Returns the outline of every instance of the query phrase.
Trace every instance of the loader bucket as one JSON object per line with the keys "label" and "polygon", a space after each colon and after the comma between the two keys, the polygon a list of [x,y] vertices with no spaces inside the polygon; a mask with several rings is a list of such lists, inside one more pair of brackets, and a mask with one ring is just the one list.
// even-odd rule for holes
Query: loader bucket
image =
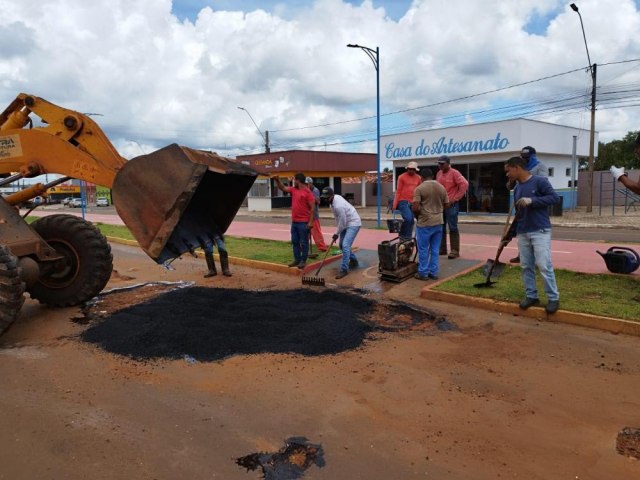
{"label": "loader bucket", "polygon": [[249,167],[213,153],[188,148],[173,144],[147,155],[139,156],[128,161],[115,177],[112,193],[113,202],[119,215],[136,239],[143,250],[157,263],[162,264],[211,241],[215,232],[224,235],[259,173]]}

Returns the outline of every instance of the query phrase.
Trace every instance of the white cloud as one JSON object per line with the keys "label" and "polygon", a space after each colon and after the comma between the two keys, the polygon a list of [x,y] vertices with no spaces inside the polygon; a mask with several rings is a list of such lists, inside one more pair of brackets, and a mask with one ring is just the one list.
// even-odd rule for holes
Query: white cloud
{"label": "white cloud", "polygon": [[[552,0],[485,0],[477,3],[463,0],[415,0],[403,18],[395,21],[368,0],[357,6],[338,0],[317,0],[282,17],[266,11],[232,12],[202,8],[194,23],[173,17],[171,0],[0,0],[0,101],[8,104],[18,92],[32,93],[69,108],[103,114],[96,119],[125,157],[135,155],[143,144],[145,152],[173,142],[233,155],[249,149],[259,150],[263,141],[250,120],[237,106],[246,107],[263,132],[336,122],[375,115],[375,72],[369,58],[359,50],[346,48],[347,42],[380,48],[382,112],[398,111],[453,99],[587,66],[579,18],[564,2]],[[640,14],[632,0],[584,0],[579,3],[592,59],[597,64],[640,57]],[[590,89],[589,73],[576,73],[474,99],[382,118],[382,128],[409,128],[409,123],[434,124],[441,115],[458,114],[477,120],[471,112],[490,107]],[[271,137],[274,146],[308,145],[314,137],[319,145],[374,137],[374,120],[309,129],[275,132]],[[640,106],[620,110],[604,109],[598,113],[597,128],[605,141],[640,128]],[[638,62],[615,66],[600,66],[597,77],[603,86],[626,82],[637,91],[640,78]],[[537,118],[588,128],[588,104],[582,111]],[[534,16],[554,15],[545,32],[528,34],[525,27]],[[343,146],[375,151],[374,143]],[[282,5],[272,11],[285,12]]]}

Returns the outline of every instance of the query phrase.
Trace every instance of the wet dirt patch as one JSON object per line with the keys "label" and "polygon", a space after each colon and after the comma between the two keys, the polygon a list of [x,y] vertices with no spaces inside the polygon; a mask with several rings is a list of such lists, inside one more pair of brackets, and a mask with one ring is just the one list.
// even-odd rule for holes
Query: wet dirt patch
{"label": "wet dirt patch", "polygon": [[[257,291],[218,288],[189,287],[163,293],[156,290],[148,291],[146,301],[124,307],[125,303],[137,299],[133,289],[109,295],[84,312],[91,326],[80,335],[83,341],[95,344],[110,352],[141,360],[190,358],[194,361],[215,361],[239,354],[288,353],[310,356],[335,354],[360,347],[371,333],[402,330],[437,331],[444,320],[425,310],[416,309],[404,304],[376,302],[361,295],[328,289],[320,291],[308,289]],[[123,299],[113,298],[123,294]]]}
{"label": "wet dirt patch", "polygon": [[296,437],[285,440],[285,445],[278,452],[272,453],[261,452],[252,454],[236,459],[236,463],[248,471],[262,470],[263,480],[293,480],[302,478],[305,471],[313,465],[321,468],[325,465],[324,458],[324,453],[321,445],[313,444],[309,443],[307,439],[303,437]]}

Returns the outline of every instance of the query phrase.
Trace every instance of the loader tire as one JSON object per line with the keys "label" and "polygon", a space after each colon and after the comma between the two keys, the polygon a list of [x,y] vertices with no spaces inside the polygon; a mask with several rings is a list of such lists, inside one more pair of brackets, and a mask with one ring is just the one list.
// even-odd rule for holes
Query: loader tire
{"label": "loader tire", "polygon": [[25,283],[21,280],[20,271],[18,264],[18,259],[12,254],[10,249],[4,245],[0,245],[0,334],[2,334],[15,320],[24,302]]}
{"label": "loader tire", "polygon": [[39,235],[64,258],[53,271],[42,275],[34,285],[27,289],[31,297],[49,306],[62,307],[79,305],[96,296],[106,285],[111,275],[113,266],[110,247],[106,239],[96,227],[81,218],[70,215],[60,214],[41,218],[30,224]]}

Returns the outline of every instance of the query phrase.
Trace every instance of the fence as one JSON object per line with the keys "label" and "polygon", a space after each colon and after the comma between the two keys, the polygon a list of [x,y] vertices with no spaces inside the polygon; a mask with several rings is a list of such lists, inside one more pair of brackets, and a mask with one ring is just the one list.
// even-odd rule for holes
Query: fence
{"label": "fence", "polygon": [[[619,215],[622,209],[615,207],[623,207],[624,213],[635,212],[640,206],[640,196],[635,194],[624,187],[620,182],[616,181],[608,170],[594,172],[593,183],[593,197],[592,202],[593,210],[599,214],[615,215],[617,210]],[[580,171],[578,177],[578,206],[587,206],[588,200],[588,171]],[[636,180],[640,177],[640,171],[636,170],[628,170],[629,178]]]}

